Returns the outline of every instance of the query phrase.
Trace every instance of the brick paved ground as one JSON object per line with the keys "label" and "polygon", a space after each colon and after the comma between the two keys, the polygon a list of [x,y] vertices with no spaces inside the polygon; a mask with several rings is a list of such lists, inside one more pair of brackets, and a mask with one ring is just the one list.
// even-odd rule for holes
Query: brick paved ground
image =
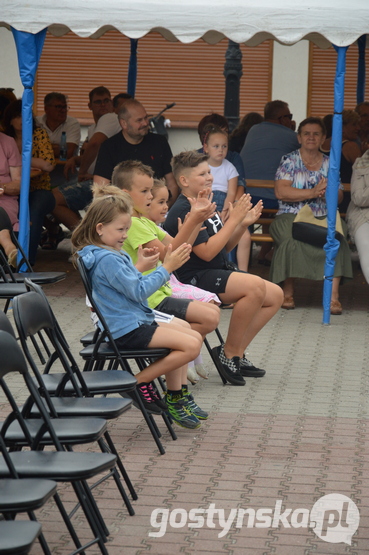
{"label": "brick paved ground", "polygon": [[[169,554],[286,555],[363,554],[369,551],[369,488],[366,478],[368,469],[368,346],[369,341],[368,288],[356,264],[355,280],[342,288],[343,316],[333,318],[330,326],[321,326],[321,284],[300,281],[296,291],[297,310],[287,312],[281,310],[249,347],[249,356],[256,364],[267,369],[267,375],[261,380],[248,379],[245,387],[223,386],[206,351],[202,352],[211,377],[193,387],[198,403],[210,412],[210,418],[196,432],[177,428],[178,441],[172,441],[159,418],[166,454],[160,455],[138,411],[134,408],[108,426],[140,497],[133,504],[137,515],[129,517],[113,482],[106,482],[94,491],[110,531],[108,550],[111,555]],[[237,528],[237,509],[274,509],[280,499],[283,510],[310,509],[319,498],[330,493],[340,493],[352,499],[360,510],[360,525],[350,544],[325,542],[303,523],[301,527],[268,526],[260,528],[261,516],[252,523],[246,515]],[[67,269],[68,275],[66,281],[44,288],[74,352],[78,354],[80,337],[91,329],[89,314],[85,307],[83,289],[77,273],[68,262],[68,241],[64,241],[56,253],[40,252],[38,267]],[[68,537],[53,506],[51,502],[37,513],[53,553],[63,555],[73,550]],[[219,523],[219,515],[209,518],[207,525],[201,528],[189,527],[187,518],[189,509],[210,509],[223,509],[225,519],[232,515],[228,532]],[[81,537],[91,537],[80,511],[74,519]],[[72,503],[74,497],[68,485],[60,485],[59,490],[65,503]],[[231,312],[222,311],[220,330],[225,335]],[[20,381],[14,383],[20,402],[26,395]],[[162,509],[156,520],[151,527],[150,518],[153,509]],[[163,537],[153,537],[148,534],[165,530]],[[266,273],[266,269],[254,266],[251,271]],[[33,555],[42,553],[37,544],[32,551]],[[0,409],[4,414],[5,406],[0,396]],[[210,339],[212,346],[217,344],[215,334]],[[87,553],[99,553],[95,547]],[[165,515],[170,516],[165,529]]]}

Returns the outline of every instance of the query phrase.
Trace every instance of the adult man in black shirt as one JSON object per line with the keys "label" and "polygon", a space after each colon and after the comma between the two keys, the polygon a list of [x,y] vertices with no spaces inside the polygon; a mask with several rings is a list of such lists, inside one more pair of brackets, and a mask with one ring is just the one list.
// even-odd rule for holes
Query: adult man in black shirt
{"label": "adult man in black shirt", "polygon": [[156,178],[165,178],[167,186],[171,194],[172,203],[177,198],[179,191],[170,166],[172,155],[170,147],[165,137],[155,134],[149,134],[149,123],[146,111],[142,104],[133,99],[125,102],[118,115],[122,131],[109,139],[100,147],[95,169],[94,182],[101,184],[109,183],[115,166],[122,161],[131,160],[138,160],[152,168]]}

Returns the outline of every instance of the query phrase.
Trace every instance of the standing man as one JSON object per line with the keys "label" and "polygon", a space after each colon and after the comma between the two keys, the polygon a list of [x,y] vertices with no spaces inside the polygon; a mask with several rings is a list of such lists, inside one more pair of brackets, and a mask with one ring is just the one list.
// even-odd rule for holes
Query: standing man
{"label": "standing man", "polygon": [[[81,132],[80,125],[77,119],[72,117],[68,116],[68,107],[66,95],[56,92],[51,92],[46,95],[44,99],[44,115],[37,117],[36,121],[38,125],[46,130],[53,148],[55,159],[58,159],[60,155],[60,147],[62,132],[66,132],[67,152],[67,159],[70,159],[73,155],[77,153],[81,137]],[[50,175],[52,187],[56,187],[62,184],[64,180],[63,173],[63,165],[58,165]]]}
{"label": "standing man", "polygon": [[114,167],[122,161],[131,160],[138,160],[152,168],[156,178],[164,178],[171,195],[171,204],[177,198],[179,191],[171,169],[172,152],[166,138],[160,135],[149,133],[149,121],[145,108],[136,100],[132,99],[126,101],[120,110],[118,114],[121,131],[109,139],[101,146],[97,159],[94,175],[94,182],[101,184],[110,183]]}

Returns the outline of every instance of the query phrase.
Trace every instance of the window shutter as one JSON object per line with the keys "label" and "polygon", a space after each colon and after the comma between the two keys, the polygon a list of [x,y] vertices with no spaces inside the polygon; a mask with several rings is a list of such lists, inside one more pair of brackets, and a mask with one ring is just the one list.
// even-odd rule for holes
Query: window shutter
{"label": "window shutter", "polygon": [[[150,33],[138,41],[138,71],[136,98],[141,101],[150,115],[154,115],[164,108],[167,103],[176,102],[176,106],[167,113],[174,127],[196,127],[199,120],[205,115],[213,111],[223,113],[224,105],[225,81],[223,74],[228,39],[225,39],[216,45],[209,45],[200,39],[192,44],[170,43],[157,33]],[[47,35],[37,74],[36,101],[36,114],[43,114],[43,98],[48,92],[57,91],[68,95],[70,109],[68,113],[84,122],[91,121],[91,114],[87,106],[89,91],[97,86],[103,85],[109,88],[113,96],[119,92],[126,92],[127,74],[130,52],[130,40],[116,31],[110,31],[98,39],[82,38],[70,33],[62,37]],[[264,105],[271,97],[272,41],[267,41],[254,48],[241,45],[243,57],[243,73],[240,97],[241,116],[250,111],[263,112]]]}
{"label": "window shutter", "polygon": [[[334,83],[336,67],[337,54],[333,47],[323,50],[310,43],[309,76],[308,111],[308,115],[315,116],[323,116],[333,113],[334,103]],[[347,109],[354,109],[357,103],[356,98],[357,73],[358,61],[358,49],[355,43],[347,49],[346,62],[345,90],[344,107]],[[367,79],[365,94],[367,100],[369,96],[369,83]]]}

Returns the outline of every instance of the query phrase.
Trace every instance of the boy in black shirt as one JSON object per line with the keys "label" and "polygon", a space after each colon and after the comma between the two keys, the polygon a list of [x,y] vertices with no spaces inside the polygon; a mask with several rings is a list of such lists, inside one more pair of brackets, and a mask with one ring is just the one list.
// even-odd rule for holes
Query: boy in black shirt
{"label": "boy in black shirt", "polygon": [[[245,385],[243,376],[262,377],[266,371],[257,368],[245,358],[244,351],[256,335],[279,309],[283,301],[282,288],[257,276],[238,271],[228,260],[227,253],[235,247],[246,228],[259,219],[262,209],[262,202],[252,207],[250,195],[243,195],[235,205],[228,206],[228,218],[223,225],[218,215],[206,220],[195,241],[189,261],[178,270],[178,277],[182,282],[189,283],[217,294],[224,303],[234,303],[228,334],[224,345],[214,348],[213,353],[217,363],[218,370],[225,379],[235,385]],[[172,169],[181,193],[177,200],[169,212],[164,227],[174,237],[178,231],[178,217],[183,221],[190,208],[188,197],[196,198],[200,191],[211,186],[212,178],[206,155],[191,150],[175,156],[172,161]]]}

